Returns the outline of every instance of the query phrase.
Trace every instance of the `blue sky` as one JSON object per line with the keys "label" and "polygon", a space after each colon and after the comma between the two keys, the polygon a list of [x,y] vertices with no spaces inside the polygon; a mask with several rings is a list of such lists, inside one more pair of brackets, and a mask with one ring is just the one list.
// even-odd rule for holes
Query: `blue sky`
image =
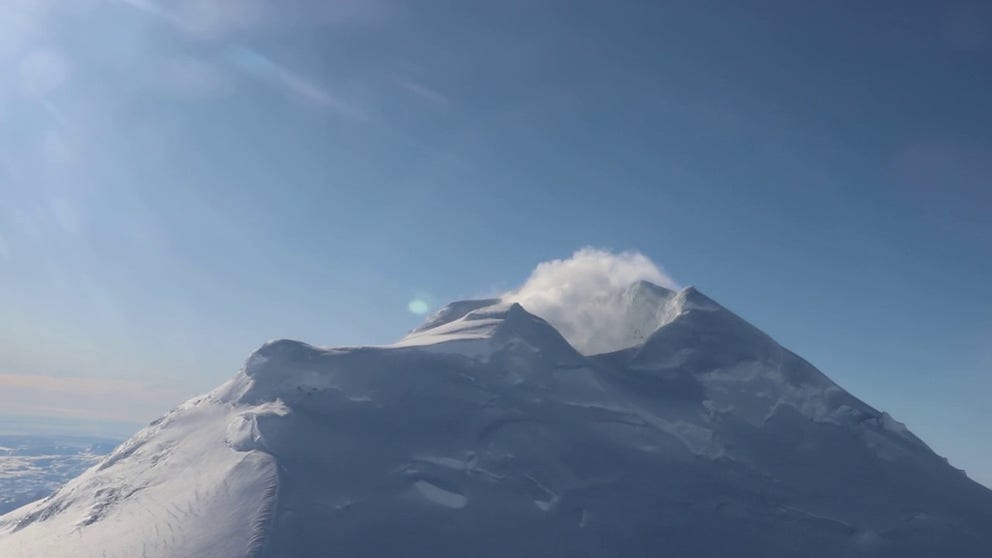
{"label": "blue sky", "polygon": [[567,256],[582,246],[642,251],[682,284],[693,284],[809,360],[854,394],[897,417],[973,477],[992,484],[992,412],[987,402],[992,386],[992,115],[992,9],[983,2],[666,2],[646,3],[556,2],[396,3],[372,1],[83,0],[76,2],[12,0],[0,10],[0,308],[0,416],[59,417],[85,421],[142,422],[233,375],[247,353],[268,338],[291,337],[326,345],[391,342],[421,319],[407,310],[413,298],[431,303],[503,292],[521,283],[538,262]]}

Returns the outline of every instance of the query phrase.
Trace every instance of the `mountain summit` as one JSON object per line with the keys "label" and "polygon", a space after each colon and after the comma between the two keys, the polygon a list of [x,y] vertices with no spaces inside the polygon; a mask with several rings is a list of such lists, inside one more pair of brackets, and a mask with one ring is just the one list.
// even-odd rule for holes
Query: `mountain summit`
{"label": "mountain summit", "polygon": [[253,353],[237,376],[209,393],[186,402],[135,435],[112,454],[48,498],[0,517],[0,557],[376,557],[406,556],[679,557],[986,557],[992,545],[992,493],[952,467],[897,421],[855,398],[799,357],[694,288],[674,290],[641,281],[601,302],[615,326],[595,337],[529,313],[523,305],[497,299],[453,302],[393,346],[323,349],[293,341],[271,341]]}

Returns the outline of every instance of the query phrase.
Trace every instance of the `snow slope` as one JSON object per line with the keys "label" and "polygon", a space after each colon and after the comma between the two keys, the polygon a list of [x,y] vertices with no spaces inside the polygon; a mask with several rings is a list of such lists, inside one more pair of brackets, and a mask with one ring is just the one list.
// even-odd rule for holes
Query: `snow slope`
{"label": "snow slope", "polygon": [[613,301],[626,320],[608,344],[620,350],[598,355],[580,355],[553,326],[516,304],[495,300],[454,302],[393,346],[323,349],[292,341],[271,341],[252,354],[239,374],[207,395],[189,401],[139,433],[99,464],[48,498],[0,517],[0,557],[306,557],[466,556],[655,557],[986,557],[992,547],[992,493],[950,466],[899,423],[847,393],[806,362],[692,287],[675,292],[641,281]]}

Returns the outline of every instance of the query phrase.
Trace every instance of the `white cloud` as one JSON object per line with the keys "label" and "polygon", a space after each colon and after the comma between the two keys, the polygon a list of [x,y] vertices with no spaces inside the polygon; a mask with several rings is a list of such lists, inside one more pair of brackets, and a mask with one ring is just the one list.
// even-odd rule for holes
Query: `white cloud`
{"label": "white cloud", "polygon": [[676,282],[642,253],[632,251],[617,253],[591,248],[582,248],[568,258],[539,263],[522,287],[503,296],[504,300],[519,303],[530,312],[542,317],[550,323],[580,352],[592,354],[623,348],[631,332],[626,307],[620,304],[620,298],[632,283],[643,280],[668,288],[678,288]]}

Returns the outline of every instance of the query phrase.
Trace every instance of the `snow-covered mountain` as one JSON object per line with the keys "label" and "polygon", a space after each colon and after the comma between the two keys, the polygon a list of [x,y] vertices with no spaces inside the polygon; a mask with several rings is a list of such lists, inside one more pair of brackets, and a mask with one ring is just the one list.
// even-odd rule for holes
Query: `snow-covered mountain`
{"label": "snow-covered mountain", "polygon": [[496,299],[452,303],[393,346],[323,349],[293,341],[272,341],[254,352],[236,377],[204,396],[188,401],[134,436],[106,459],[46,499],[0,517],[0,557],[26,557],[434,557],[882,557],[988,557],[992,551],[992,493],[953,468],[896,420],[858,400],[759,330],[691,287],[676,291],[639,281],[609,302],[624,319],[601,344],[619,351],[581,355],[552,325],[516,304]]}

